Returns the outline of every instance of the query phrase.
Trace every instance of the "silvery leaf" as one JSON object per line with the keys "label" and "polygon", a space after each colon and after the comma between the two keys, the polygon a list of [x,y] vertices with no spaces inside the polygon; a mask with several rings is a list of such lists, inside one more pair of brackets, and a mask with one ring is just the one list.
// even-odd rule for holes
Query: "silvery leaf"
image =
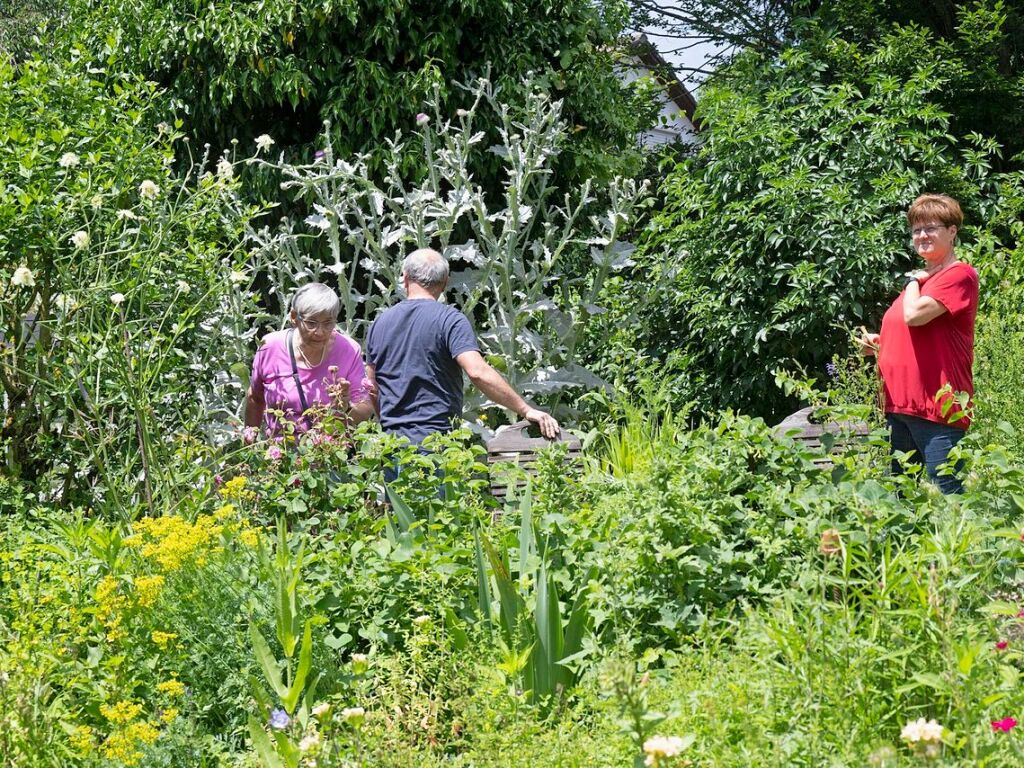
{"label": "silvery leaf", "polygon": [[480,253],[474,240],[470,240],[465,243],[457,245],[451,245],[446,248],[443,255],[450,262],[459,260],[468,262],[476,266],[480,266],[484,264],[484,258]]}
{"label": "silvery leaf", "polygon": [[551,299],[543,299],[541,300],[524,306],[519,310],[525,313],[537,311],[542,311],[557,310],[557,306]]}
{"label": "silvery leaf", "polygon": [[455,290],[467,293],[471,292],[479,283],[482,276],[482,272],[475,269],[469,269],[456,272],[450,273],[449,286]]}
{"label": "silvery leaf", "polygon": [[572,365],[561,368],[548,367],[538,369],[530,376],[522,381],[520,385],[523,391],[540,394],[554,392],[569,388],[578,387],[609,389],[610,385],[605,381],[588,370],[578,365]]}
{"label": "silvery leaf", "polygon": [[322,215],[317,214],[308,216],[305,220],[306,224],[314,228],[324,231],[328,230],[330,227],[330,222]]}
{"label": "silvery leaf", "polygon": [[487,151],[499,157],[504,158],[508,158],[509,154],[508,148],[502,145],[492,145]]}

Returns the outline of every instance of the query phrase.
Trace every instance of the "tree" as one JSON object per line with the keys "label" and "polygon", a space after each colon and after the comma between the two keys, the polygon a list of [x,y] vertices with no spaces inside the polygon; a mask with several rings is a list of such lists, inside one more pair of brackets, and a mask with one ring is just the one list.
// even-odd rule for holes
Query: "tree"
{"label": "tree", "polygon": [[[912,265],[903,212],[921,191],[942,191],[961,199],[973,227],[983,220],[980,212],[991,187],[990,164],[997,146],[979,135],[960,142],[949,134],[950,115],[935,103],[951,81],[961,77],[965,61],[950,60],[927,31],[911,27],[896,29],[871,48],[834,38],[825,28],[776,57],[745,53],[704,92],[701,106],[704,144],[696,157],[678,164],[665,181],[666,207],[655,219],[644,248],[644,265],[656,275],[668,275],[672,286],[648,316],[647,346],[659,359],[674,361],[684,398],[694,397],[706,408],[734,407],[771,417],[791,406],[774,384],[773,369],[801,365],[816,371],[844,344],[847,332],[864,323],[877,328],[881,310],[898,289],[899,275]],[[963,234],[968,243],[973,239],[970,225]]]}
{"label": "tree", "polygon": [[445,2],[386,0],[340,3],[335,0],[239,0],[228,3],[204,3],[187,0],[72,0],[74,16],[102,57],[114,55],[170,91],[179,106],[189,132],[198,142],[209,142],[219,151],[233,139],[248,141],[261,134],[270,134],[280,146],[311,156],[324,122],[329,120],[335,149],[343,156],[375,150],[398,129],[409,129],[435,86],[442,88],[443,109],[448,115],[464,105],[465,94],[449,86],[488,72],[509,98],[529,72],[565,104],[565,115],[574,127],[571,150],[563,155],[559,172],[569,178],[608,177],[635,144],[635,135],[654,114],[638,107],[632,93],[615,75],[616,42],[627,12],[619,0],[552,2],[540,0],[452,0]]}

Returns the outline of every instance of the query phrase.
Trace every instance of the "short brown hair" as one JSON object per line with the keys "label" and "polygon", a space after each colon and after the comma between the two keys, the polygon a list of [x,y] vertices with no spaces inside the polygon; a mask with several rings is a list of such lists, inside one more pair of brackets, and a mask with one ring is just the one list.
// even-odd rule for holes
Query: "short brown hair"
{"label": "short brown hair", "polygon": [[907,220],[911,226],[932,221],[937,221],[946,227],[955,226],[960,229],[963,223],[963,213],[960,205],[957,200],[947,195],[935,194],[922,194],[911,205],[907,213]]}

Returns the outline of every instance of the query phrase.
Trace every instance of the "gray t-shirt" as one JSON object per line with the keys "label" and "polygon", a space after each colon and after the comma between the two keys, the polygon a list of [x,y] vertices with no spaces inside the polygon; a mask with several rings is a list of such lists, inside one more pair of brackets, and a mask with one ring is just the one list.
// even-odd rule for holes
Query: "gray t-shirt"
{"label": "gray t-shirt", "polygon": [[417,445],[430,433],[451,431],[454,419],[461,417],[463,402],[463,374],[455,358],[466,351],[479,351],[476,337],[466,316],[454,307],[429,299],[405,300],[380,314],[370,327],[366,341],[367,363],[374,367],[379,393],[380,420],[384,431],[404,436]]}

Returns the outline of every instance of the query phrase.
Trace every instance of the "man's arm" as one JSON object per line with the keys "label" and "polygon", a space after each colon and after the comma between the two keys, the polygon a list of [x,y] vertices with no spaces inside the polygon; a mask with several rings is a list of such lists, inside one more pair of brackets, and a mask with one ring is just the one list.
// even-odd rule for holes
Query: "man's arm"
{"label": "man's arm", "polygon": [[478,351],[466,351],[454,358],[476,387],[494,402],[515,412],[521,417],[538,425],[542,434],[549,439],[557,438],[560,430],[557,421],[547,413],[529,405],[492,366],[487,363]]}
{"label": "man's arm", "polygon": [[948,311],[942,303],[930,296],[921,296],[919,280],[913,280],[908,283],[905,292],[903,302],[903,313],[905,323],[909,326],[923,326]]}

